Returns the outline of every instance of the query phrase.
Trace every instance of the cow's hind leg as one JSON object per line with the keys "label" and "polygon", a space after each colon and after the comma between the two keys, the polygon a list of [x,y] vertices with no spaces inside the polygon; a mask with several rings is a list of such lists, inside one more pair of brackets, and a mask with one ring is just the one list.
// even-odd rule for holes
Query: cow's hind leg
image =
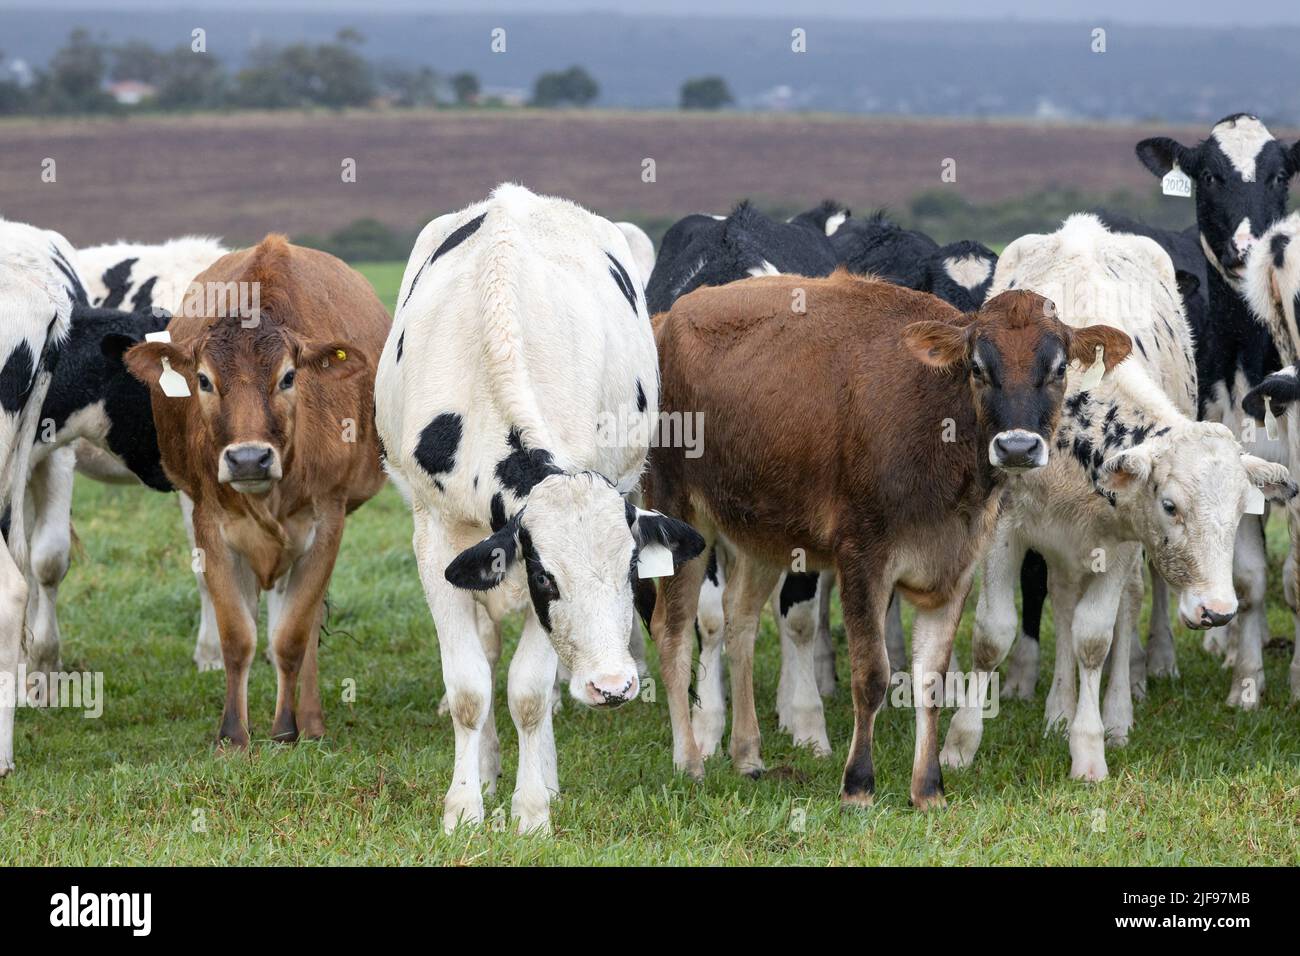
{"label": "cow's hind leg", "polygon": [[701,588],[695,621],[700,641],[700,653],[696,683],[697,700],[692,710],[692,729],[702,757],[706,759],[718,750],[724,733],[726,700],[724,683],[723,648],[725,615],[723,608],[723,595],[726,579],[718,554],[719,547],[716,541],[709,553],[705,576]]}
{"label": "cow's hind leg", "polygon": [[1039,672],[1041,623],[1044,604],[1048,593],[1048,568],[1045,558],[1037,552],[1030,550],[1025,555],[1020,567],[1020,585],[1022,605],[1022,625],[1019,638],[1015,641],[1006,671],[1006,680],[1001,689],[1001,696],[1010,699],[1031,700],[1034,695]]}
{"label": "cow's hind leg", "polygon": [[1264,542],[1262,521],[1259,517],[1247,514],[1241,519],[1235,544],[1233,559],[1234,581],[1238,599],[1238,611],[1234,622],[1239,628],[1232,684],[1227,700],[1229,706],[1251,711],[1259,706],[1264,687],[1262,651],[1267,631],[1265,600],[1267,577],[1267,558]]}
{"label": "cow's hind leg", "polygon": [[[50,676],[60,670],[60,638],[56,604],[58,589],[68,570],[71,547],[71,510],[76,450],[68,446],[54,450],[33,468],[29,485],[28,499],[33,509],[31,548],[32,581],[28,593],[27,623],[31,633],[26,656],[28,678],[40,673]],[[31,701],[41,707],[49,703],[48,692],[53,680],[37,681]]]}
{"label": "cow's hind leg", "polygon": [[736,559],[730,574],[724,595],[725,639],[731,687],[732,722],[729,749],[734,769],[741,774],[757,778],[765,769],[761,759],[761,736],[758,725],[754,695],[753,674],[754,646],[762,608],[780,576],[780,571],[758,562],[737,547]]}
{"label": "cow's hind leg", "polygon": [[[837,678],[835,664],[835,647],[830,622],[830,609],[832,593],[835,582],[834,571],[823,571],[820,577],[818,588],[818,613],[815,661],[818,690],[822,697],[832,697],[837,687]],[[899,641],[902,641],[901,617],[899,623]]]}
{"label": "cow's hind leg", "polygon": [[[201,672],[225,668],[215,608],[205,575],[199,565],[194,572],[200,600],[200,611],[199,628],[193,658],[197,668]],[[188,541],[192,549],[196,547],[193,517],[194,506],[192,500],[182,492],[178,497]]]}
{"label": "cow's hind leg", "polygon": [[25,609],[27,603],[28,583],[14,562],[5,542],[0,538],[0,777],[7,775],[15,768],[14,739],[14,724],[17,695],[24,693],[25,688],[18,685],[18,673],[21,660]]}
{"label": "cow's hind leg", "polygon": [[790,582],[796,575],[792,573],[784,575],[784,582],[773,596],[782,643],[785,708],[781,718],[781,728],[791,733],[795,746],[809,746],[817,756],[830,755],[823,708],[816,677],[820,575],[806,575],[811,579],[812,591],[805,599],[793,604],[787,602],[787,593],[791,588]]}

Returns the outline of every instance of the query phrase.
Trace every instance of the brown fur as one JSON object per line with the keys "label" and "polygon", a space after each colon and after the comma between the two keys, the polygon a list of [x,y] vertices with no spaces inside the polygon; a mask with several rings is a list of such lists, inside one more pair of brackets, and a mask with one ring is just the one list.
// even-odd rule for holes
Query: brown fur
{"label": "brown fur", "polygon": [[[374,495],[384,483],[373,417],[374,368],[392,322],[366,279],[331,255],[290,245],[282,236],[271,235],[256,247],[225,255],[196,279],[183,307],[169,325],[172,342],[135,345],[125,356],[130,372],[150,386],[163,467],[174,484],[193,499],[196,541],[205,553],[205,572],[217,613],[229,686],[221,734],[240,746],[248,741],[244,678],[255,640],[255,619],[249,622],[228,548],[245,559],[263,591],[292,569],[292,587],[281,625],[272,641],[281,676],[275,723],[275,736],[291,741],[301,731],[317,736],[322,732],[314,659],[322,604],[341,536],[344,515]],[[279,450],[283,475],[266,495],[243,494],[218,481],[219,456],[227,443],[265,441]],[[202,315],[207,283],[258,283],[261,310],[256,327],[241,327],[250,316]],[[168,398],[158,386],[164,356],[189,383],[190,398]],[[294,689],[304,666],[303,699],[295,722]],[[291,395],[278,387],[285,369],[297,371]],[[213,382],[214,393],[199,390],[200,370]],[[344,441],[345,420],[351,420],[355,441]],[[303,549],[313,524],[317,530],[313,546]]]}
{"label": "brown fur", "polygon": [[[986,449],[992,436],[983,411],[984,385],[972,376],[967,358],[977,337],[994,346],[1002,360],[1002,385],[1029,388],[1036,348],[1053,335],[1071,358],[1091,363],[1095,345],[1104,343],[1109,366],[1127,356],[1128,337],[1106,326],[1074,331],[1056,319],[1051,303],[1032,292],[1007,292],[966,316],[935,297],[839,271],[828,278],[762,277],[692,292],[655,320],[662,370],[660,412],[704,413],[703,454],[690,459],[679,448],[654,448],[644,489],[653,507],[709,531],[720,531],[747,553],[775,567],[790,567],[796,549],[803,549],[810,567],[834,567],[840,574],[858,728],[843,785],[847,802],[867,800],[874,785],[870,756],[871,727],[889,678],[882,624],[893,587],[922,609],[939,610],[964,601],[974,564],[991,533],[1002,474],[989,463]],[[689,677],[690,644],[683,636],[694,616],[704,561],[699,559],[664,581],[654,620],[676,732],[684,732],[686,769],[703,771],[690,731],[683,680]],[[932,731],[927,734],[931,754],[914,772],[912,801],[923,806],[943,798]],[[1064,382],[1045,387],[1047,439],[1057,427]],[[806,295],[806,315],[792,311],[797,289]],[[944,442],[945,420],[951,420],[956,441]]]}

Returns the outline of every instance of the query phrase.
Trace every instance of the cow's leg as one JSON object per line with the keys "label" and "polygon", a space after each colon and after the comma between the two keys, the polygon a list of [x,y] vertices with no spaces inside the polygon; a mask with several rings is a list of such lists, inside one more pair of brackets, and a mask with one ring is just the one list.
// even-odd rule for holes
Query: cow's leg
{"label": "cow's leg", "polygon": [[[299,557],[287,573],[289,578],[284,605],[270,642],[277,669],[277,700],[272,735],[277,741],[292,742],[298,739],[300,728],[297,720],[298,686],[308,647],[317,635],[324,601],[343,531],[345,510],[341,502],[333,506],[324,503],[318,509],[314,540],[310,549]],[[313,730],[318,738],[324,733],[317,696]]]}
{"label": "cow's leg", "polygon": [[507,692],[510,712],[517,730],[519,742],[519,761],[516,785],[511,804],[511,817],[518,820],[518,832],[550,832],[549,804],[557,777],[551,701],[558,658],[547,634],[531,608],[526,612],[522,635],[509,667]]}
{"label": "cow's leg", "polygon": [[[1111,647],[1122,596],[1129,583],[1138,559],[1137,550],[1133,545],[1114,549],[1110,571],[1093,574],[1085,579],[1081,597],[1074,609],[1071,625],[1071,641],[1079,679],[1077,703],[1069,733],[1072,778],[1093,781],[1102,780],[1108,775],[1104,751],[1104,728],[1100,711],[1102,669]],[[1128,660],[1118,660],[1113,671],[1114,677],[1122,680],[1127,677]]]}
{"label": "cow's leg", "polygon": [[[1175,678],[1179,676],[1170,617],[1168,585],[1152,565],[1150,569],[1152,602],[1147,644],[1145,651],[1145,665],[1140,697],[1145,695],[1145,677],[1166,678]],[[1132,645],[1135,651],[1139,645],[1135,640]]]}
{"label": "cow's leg", "polygon": [[245,748],[248,743],[247,681],[256,644],[256,617],[249,611],[250,603],[255,607],[257,582],[245,560],[226,546],[216,520],[209,517],[200,509],[194,511],[196,543],[204,552],[203,573],[213,600],[226,676],[226,696],[217,741],[219,747],[228,742],[232,747]]}
{"label": "cow's leg", "polygon": [[22,642],[28,591],[28,583],[14,561],[5,543],[0,538],[0,778],[14,770],[14,724],[17,695],[25,693],[25,687],[19,685],[19,670],[22,657]]}
{"label": "cow's leg", "polygon": [[[1297,599],[1300,588],[1297,584],[1297,566],[1295,540],[1296,532],[1292,531],[1292,543],[1285,558],[1283,568],[1283,591],[1285,603],[1294,612],[1300,612]],[[1296,516],[1288,510],[1288,523],[1290,527],[1294,527]]]}
{"label": "cow's leg", "polygon": [[[652,620],[652,634],[659,652],[661,673],[668,702],[672,730],[674,767],[696,779],[702,779],[704,774],[703,759],[691,725],[689,693],[692,657],[691,636],[699,602],[700,589],[705,576],[706,560],[702,555],[681,565],[672,576],[659,579],[659,593]],[[712,528],[703,527],[686,502],[679,502],[677,508],[666,504],[661,510],[678,516],[704,534],[707,546],[712,544]]]}
{"label": "cow's leg", "polygon": [[[318,655],[320,631],[325,619],[325,606],[322,600],[304,655],[300,673],[300,684],[294,711],[299,729],[299,737],[318,739],[324,736],[323,713],[320,700],[318,676]],[[268,647],[271,654],[271,664],[275,664],[273,640],[288,607],[288,592],[291,574],[284,574],[267,594],[268,619],[267,623]],[[250,605],[250,614],[256,617],[259,605],[255,602]]]}
{"label": "cow's leg", "polygon": [[908,665],[905,638],[901,615],[901,600],[895,592],[891,596],[886,619],[885,632],[887,655],[890,663],[891,675],[905,671]]}
{"label": "cow's leg", "polygon": [[1045,558],[1036,551],[1027,551],[1020,568],[1020,586],[1023,612],[1020,638],[1015,642],[1007,668],[1006,680],[1001,687],[1001,697],[1008,699],[1031,700],[1034,695],[1039,672],[1041,619],[1048,590],[1048,568]]}
{"label": "cow's leg", "polygon": [[1245,515],[1240,522],[1234,550],[1233,571],[1238,600],[1238,608],[1235,622],[1239,626],[1232,684],[1227,700],[1228,706],[1251,710],[1258,708],[1264,688],[1262,650],[1267,630],[1265,595],[1267,579],[1267,564],[1262,521],[1255,515]]}
{"label": "cow's leg", "polygon": [[[944,703],[946,678],[956,632],[970,584],[969,574],[945,604],[930,608],[917,608],[912,630],[912,699],[916,723],[916,734],[909,802],[919,810],[945,806],[945,800],[938,753],[938,715]],[[978,687],[982,695],[985,686],[981,683]]]}
{"label": "cow's leg", "polygon": [[796,659],[799,651],[795,648],[793,630],[798,629],[815,635],[819,575],[814,572],[787,572],[781,576],[771,595],[771,612],[777,627],[781,656],[781,666],[777,692],[778,728],[788,733],[791,729],[791,702],[794,696]]}
{"label": "cow's leg", "polygon": [[[488,796],[495,796],[501,769],[500,744],[495,721],[495,710],[489,706],[483,726],[480,745],[480,773]],[[488,663],[492,683],[495,688],[495,672],[501,653],[501,621],[476,601],[476,618],[480,643]]]}
{"label": "cow's leg", "polygon": [[1141,561],[1137,561],[1122,591],[1113,633],[1113,642],[1109,653],[1110,663],[1103,709],[1103,722],[1106,746],[1121,747],[1126,745],[1133,722],[1132,692],[1130,655],[1132,648],[1140,645],[1137,633],[1145,587]]}
{"label": "cow's leg", "polygon": [[716,556],[718,546],[716,542],[709,558],[708,570],[701,586],[695,622],[699,637],[700,653],[696,684],[697,702],[692,709],[692,729],[702,757],[706,759],[714,754],[719,747],[724,733],[726,700],[723,678],[724,670],[722,653],[724,630],[723,592],[727,582]]}
{"label": "cow's leg", "polygon": [[[834,694],[837,684],[834,641],[830,623],[830,607],[835,578],[834,571],[823,571],[819,579],[818,590],[818,625],[816,641],[815,662],[818,689],[822,697],[829,697]],[[899,637],[901,641],[901,618],[899,624]]]}
{"label": "cow's leg", "polygon": [[[26,657],[28,679],[39,673],[51,675],[60,670],[60,640],[56,604],[58,589],[68,570],[71,547],[71,510],[75,463],[75,449],[68,445],[52,452],[32,469],[27,496],[33,510],[31,546],[32,581],[28,591],[27,624],[31,632]],[[32,702],[44,707],[49,702],[48,692],[53,682],[46,680],[37,682]]]}
{"label": "cow's leg", "polygon": [[[199,672],[222,669],[224,664],[215,609],[201,563],[194,572],[200,600],[199,628],[193,658]],[[183,522],[191,549],[197,547],[193,519],[194,503],[182,491],[178,496]]]}
{"label": "cow's leg", "polygon": [[[972,637],[972,672],[982,699],[984,688],[991,684],[991,674],[1000,664],[1016,639],[1018,619],[1015,601],[1015,579],[1021,568],[1026,546],[1009,522],[1000,522],[984,562],[982,582],[977,604]],[[968,766],[973,760],[982,737],[984,701],[980,699],[958,707],[950,725],[939,760],[942,766],[957,768]],[[1028,641],[1022,634],[1021,642]]]}
{"label": "cow's leg", "polygon": [[1071,576],[1063,574],[1059,572],[1049,576],[1049,596],[1053,606],[1055,627],[1055,656],[1052,683],[1045,702],[1045,733],[1068,730],[1076,711],[1078,692],[1072,637],[1073,621],[1082,585]]}
{"label": "cow's leg", "polygon": [[837,563],[851,674],[851,686],[854,708],[854,732],[844,773],[841,794],[842,805],[867,806],[873,803],[875,783],[872,750],[875,718],[885,699],[889,684],[890,670],[884,637],[885,621],[894,581],[885,579],[883,555],[846,540],[837,548]]}
{"label": "cow's leg", "polygon": [[[755,560],[738,548],[724,595],[725,641],[730,678],[732,717],[729,751],[735,771],[756,779],[765,769],[761,759],[761,740],[754,697],[753,670],[754,646],[762,608],[780,577],[780,571]],[[792,710],[798,697],[792,696]]]}
{"label": "cow's leg", "polygon": [[[1290,698],[1293,703],[1300,702],[1300,613],[1297,613],[1297,596],[1300,592],[1300,568],[1295,557],[1300,551],[1300,504],[1290,504],[1287,508],[1287,515],[1290,540],[1290,547],[1283,571],[1284,590],[1288,593],[1287,601],[1293,611],[1295,643],[1289,675]],[[1292,453],[1291,461],[1297,461],[1298,456]]]}
{"label": "cow's leg", "polygon": [[785,691],[787,696],[782,728],[791,733],[795,746],[810,746],[816,756],[827,756],[830,752],[821,697],[816,680],[816,649],[818,630],[816,593],[812,599],[787,607],[779,593],[773,595],[773,603],[787,610],[787,615],[777,615],[782,636],[783,670],[788,669]]}

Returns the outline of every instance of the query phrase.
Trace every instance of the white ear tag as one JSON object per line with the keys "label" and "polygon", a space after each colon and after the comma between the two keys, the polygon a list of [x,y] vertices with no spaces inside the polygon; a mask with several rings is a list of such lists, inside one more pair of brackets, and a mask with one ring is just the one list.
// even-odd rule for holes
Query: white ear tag
{"label": "white ear tag", "polygon": [[1245,514],[1258,515],[1263,515],[1265,510],[1265,498],[1262,491],[1252,483],[1248,483],[1245,506]]}
{"label": "white ear tag", "polygon": [[191,394],[184,376],[172,369],[168,359],[164,357],[161,361],[164,370],[159,378],[159,384],[164,394],[169,397],[189,397]]}
{"label": "white ear tag", "polygon": [[1162,191],[1163,195],[1190,198],[1192,193],[1192,180],[1176,165],[1161,179]]}
{"label": "white ear tag", "polygon": [[657,543],[650,543],[641,548],[638,555],[638,577],[643,579],[673,576],[674,571],[673,553],[664,545]]}
{"label": "white ear tag", "polygon": [[1266,434],[1269,440],[1278,440],[1279,436],[1277,420],[1271,408],[1271,397],[1266,395],[1263,398],[1265,409],[1264,421]]}
{"label": "white ear tag", "polygon": [[1080,389],[1089,390],[1100,384],[1103,378],[1105,370],[1104,359],[1104,347],[1098,344],[1095,351],[1096,359],[1086,372],[1080,382]]}
{"label": "white ear tag", "polygon": [[171,343],[169,331],[165,329],[161,331],[146,333],[145,338],[145,342],[154,342]]}

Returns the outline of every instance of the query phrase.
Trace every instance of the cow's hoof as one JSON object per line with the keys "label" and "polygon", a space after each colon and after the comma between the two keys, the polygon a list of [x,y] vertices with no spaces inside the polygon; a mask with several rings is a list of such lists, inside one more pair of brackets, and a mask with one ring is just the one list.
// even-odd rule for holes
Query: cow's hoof
{"label": "cow's hoof", "polygon": [[853,793],[841,792],[840,800],[841,804],[841,808],[847,810],[852,809],[871,808],[874,804],[874,794],[869,791],[860,791]]}
{"label": "cow's hoof", "polygon": [[909,799],[909,803],[916,809],[920,811],[942,810],[948,806],[944,794],[941,790],[933,793],[917,795],[912,795]]}
{"label": "cow's hoof", "polygon": [[549,812],[538,816],[518,816],[517,833],[522,835],[548,836],[552,833]]}
{"label": "cow's hoof", "polygon": [[1180,676],[1175,657],[1172,652],[1159,649],[1148,656],[1147,667],[1147,676],[1159,679],[1175,679]]}
{"label": "cow's hoof", "polygon": [[693,759],[683,759],[674,761],[674,766],[677,771],[696,781],[703,781],[705,773],[703,757],[698,757]]}
{"label": "cow's hoof", "polygon": [[794,747],[810,749],[814,757],[821,758],[830,756],[832,750],[825,732],[814,732],[802,737],[797,736],[793,738]]}
{"label": "cow's hoof", "polygon": [[15,763],[11,760],[0,759],[0,778],[6,777],[15,770]]}
{"label": "cow's hoof", "polygon": [[224,671],[224,660],[201,660],[195,659],[196,668],[199,673],[204,673],[214,671]]}
{"label": "cow's hoof", "polygon": [[1244,711],[1252,711],[1258,709],[1264,688],[1264,678],[1263,671],[1259,670],[1254,675],[1243,678],[1234,678],[1226,703],[1230,707],[1240,709]]}
{"label": "cow's hoof", "polygon": [[692,730],[697,742],[702,757],[706,759],[716,753],[722,740],[725,715],[722,711],[706,711],[698,708],[693,715],[692,724]]}
{"label": "cow's hoof", "polygon": [[733,746],[730,753],[733,767],[737,773],[757,780],[764,773],[766,768],[759,754],[757,746],[738,748]]}
{"label": "cow's hoof", "polygon": [[970,766],[973,762],[976,750],[975,748],[965,749],[951,741],[951,733],[939,755],[939,762],[941,767],[951,769],[964,769]]}
{"label": "cow's hoof", "polygon": [[245,734],[239,737],[222,735],[217,738],[215,745],[215,752],[220,755],[224,754],[239,753],[247,751],[249,744],[249,737]]}
{"label": "cow's hoof", "polygon": [[443,825],[444,833],[451,835],[458,827],[477,828],[482,824],[484,815],[483,803],[478,794],[468,793],[462,796],[447,795],[444,802]]}
{"label": "cow's hoof", "polygon": [[1015,644],[1007,667],[1006,678],[1000,689],[1000,699],[1008,699],[1030,700],[1034,697],[1039,670],[1039,642],[1031,639],[1022,634]]}
{"label": "cow's hoof", "polygon": [[1104,741],[1099,733],[1072,734],[1070,745],[1072,763],[1070,777],[1076,779],[1093,782],[1105,779],[1108,774],[1104,751]]}

